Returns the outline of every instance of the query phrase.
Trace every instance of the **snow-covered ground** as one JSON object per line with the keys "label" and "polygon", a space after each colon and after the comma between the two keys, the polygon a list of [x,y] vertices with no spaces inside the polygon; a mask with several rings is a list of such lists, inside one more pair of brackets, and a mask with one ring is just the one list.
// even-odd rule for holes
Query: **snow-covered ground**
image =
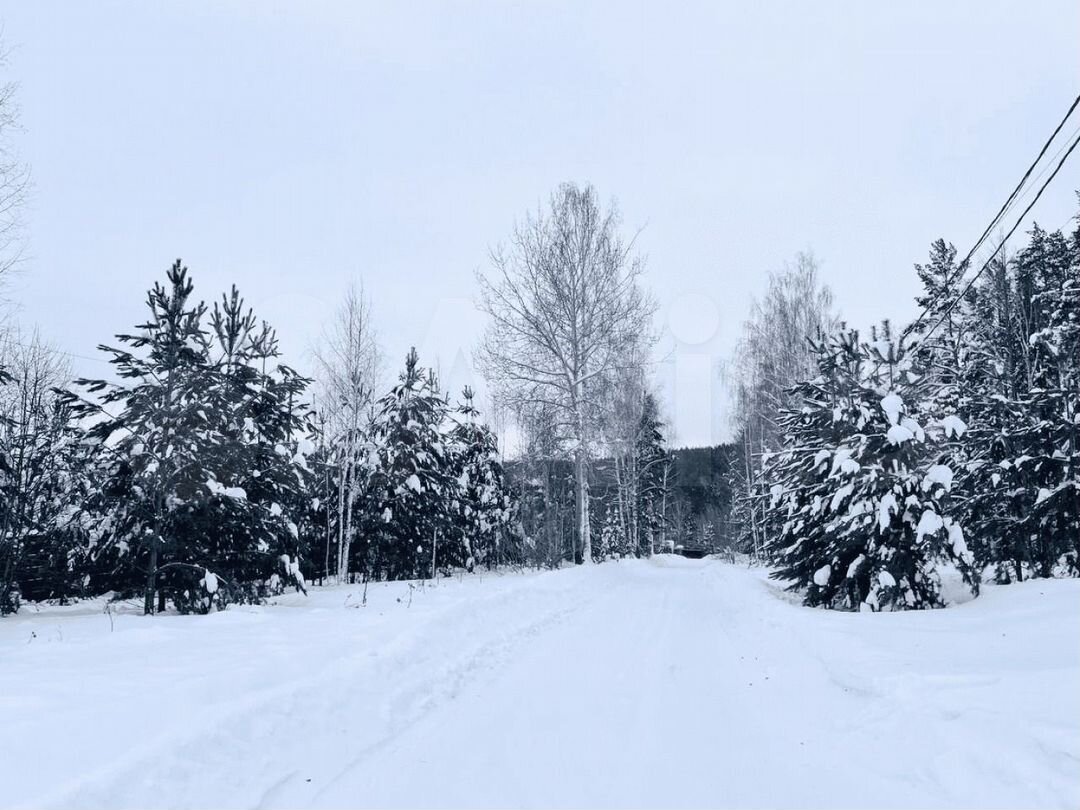
{"label": "snow-covered ground", "polygon": [[0,622],[0,806],[157,807],[533,806],[1080,807],[1080,580],[1041,581],[986,589],[982,598],[948,610],[894,614],[844,614],[802,608],[777,592],[759,569],[664,557],[549,573],[472,576],[411,589],[408,583],[374,585],[360,608],[360,587],[336,587],[203,617],[104,615],[101,603],[26,611]]}

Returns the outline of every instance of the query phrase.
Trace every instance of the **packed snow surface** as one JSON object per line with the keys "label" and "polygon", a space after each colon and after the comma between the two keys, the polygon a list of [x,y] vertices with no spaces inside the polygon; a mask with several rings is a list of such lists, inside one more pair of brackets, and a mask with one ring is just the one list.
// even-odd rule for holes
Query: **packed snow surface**
{"label": "packed snow surface", "polygon": [[766,581],[763,569],[665,556],[540,574],[475,575],[431,584],[390,583],[370,587],[365,607],[360,587],[329,587],[207,616],[105,615],[102,602],[34,609],[0,620],[0,805],[7,807],[334,807],[361,806],[1078,807],[1080,795],[1080,580],[1056,580],[986,588],[981,598],[943,611],[843,614],[803,608]]}

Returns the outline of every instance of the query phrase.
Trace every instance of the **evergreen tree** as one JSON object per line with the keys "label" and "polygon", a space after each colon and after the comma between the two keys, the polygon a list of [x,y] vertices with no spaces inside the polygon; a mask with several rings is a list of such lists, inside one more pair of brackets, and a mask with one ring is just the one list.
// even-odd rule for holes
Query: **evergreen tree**
{"label": "evergreen tree", "polygon": [[413,348],[406,358],[406,366],[397,385],[377,403],[372,432],[373,443],[368,480],[371,529],[375,542],[369,553],[369,568],[388,580],[434,575],[441,563],[439,548],[456,563],[461,563],[453,517],[459,510],[459,482],[454,478],[452,453],[442,427],[447,414],[447,404],[439,392],[434,373],[420,368],[417,354]]}
{"label": "evergreen tree", "polygon": [[702,542],[706,553],[715,553],[719,546],[718,538],[715,523],[709,520],[704,523],[702,531]]}
{"label": "evergreen tree", "polygon": [[167,274],[168,285],[156,284],[146,298],[151,317],[140,326],[141,334],[117,336],[127,348],[100,347],[111,356],[119,383],[84,379],[76,381],[93,398],[69,398],[74,418],[94,421],[87,436],[99,446],[103,489],[87,506],[98,518],[90,533],[93,554],[114,553],[144,570],[144,613],[154,613],[160,568],[170,564],[183,565],[182,516],[190,513],[196,500],[209,494],[204,488],[210,477],[203,464],[212,450],[213,438],[203,429],[208,418],[204,405],[210,378],[208,337],[202,326],[206,305],[190,301],[194,286],[178,260]]}
{"label": "evergreen tree", "polygon": [[600,541],[597,549],[598,555],[598,561],[621,558],[624,554],[623,534],[620,528],[617,511],[610,503],[604,513],[604,519],[599,532]]}
{"label": "evergreen tree", "polygon": [[915,265],[916,272],[923,287],[923,294],[916,297],[916,302],[923,310],[923,316],[910,331],[918,340],[917,358],[923,368],[933,374],[939,387],[952,387],[958,380],[964,342],[964,322],[962,304],[958,300],[964,267],[956,266],[956,248],[939,238],[931,246],[929,261],[926,265]]}
{"label": "evergreen tree", "polygon": [[205,463],[212,476],[206,483],[211,495],[199,501],[189,520],[188,554],[208,570],[227,578],[226,586],[208,593],[206,586],[176,590],[187,597],[186,609],[205,609],[212,602],[221,605],[231,598],[257,599],[290,583],[302,591],[305,579],[300,566],[303,554],[296,518],[307,508],[311,473],[305,456],[311,446],[305,435],[311,430],[301,399],[308,381],[280,362],[276,336],[265,322],[259,323],[234,287],[210,312],[213,359],[205,402],[210,434],[215,437]]}
{"label": "evergreen tree", "polygon": [[680,528],[680,538],[678,546],[684,550],[697,547],[700,543],[699,536],[699,527],[696,517],[689,509],[683,516]]}
{"label": "evergreen tree", "polygon": [[459,491],[457,495],[459,507],[455,522],[459,540],[456,546],[449,546],[460,560],[444,555],[447,564],[462,565],[471,571],[478,564],[491,568],[500,562],[500,544],[509,534],[513,518],[512,502],[499,458],[497,438],[492,430],[480,421],[471,388],[465,387],[462,401],[454,414],[454,425],[450,433]]}
{"label": "evergreen tree", "polygon": [[664,514],[671,460],[665,445],[663,426],[655,396],[649,392],[645,392],[637,433],[635,452],[638,476],[636,505],[638,533],[635,546],[629,551],[638,556],[649,556],[665,519]]}
{"label": "evergreen tree", "polygon": [[978,292],[974,352],[979,359],[978,370],[967,382],[971,403],[966,420],[971,427],[965,442],[971,459],[961,480],[967,522],[978,541],[975,549],[982,564],[992,565],[999,581],[1035,576],[1078,575],[1080,494],[1077,487],[1080,452],[1076,444],[1079,379],[1076,360],[1080,351],[1080,250],[1075,232],[1068,240],[1060,232],[1048,234],[1036,225],[1031,232],[1029,245],[1017,254],[1006,271],[1004,264]]}
{"label": "evergreen tree", "polygon": [[88,540],[87,559],[143,572],[144,612],[163,608],[168,593],[180,610],[207,610],[234,598],[258,598],[276,574],[302,586],[294,529],[281,506],[287,489],[299,485],[302,462],[290,448],[301,425],[295,400],[306,382],[284,365],[267,372],[266,365],[277,354],[272,332],[264,325],[260,330],[235,290],[211,313],[211,330],[205,328],[206,305],[192,302],[193,284],[178,260],[167,274],[167,285],[156,284],[147,297],[150,316],[137,334],[117,336],[125,348],[101,347],[111,355],[119,382],[78,380],[88,396],[66,395],[74,419],[92,421],[86,436],[97,448],[99,490],[82,506],[78,520]]}
{"label": "evergreen tree", "polygon": [[948,494],[952,484],[952,470],[935,462],[927,444],[932,438],[915,420],[904,399],[916,379],[887,334],[870,346],[859,342],[857,333],[848,331],[816,346],[820,377],[799,387],[805,406],[784,416],[785,447],[767,466],[772,483],[771,520],[781,528],[768,547],[778,567],[773,577],[789,582],[789,589],[805,590],[806,604],[853,609],[898,609],[933,607],[941,605],[939,568],[946,563],[956,565],[970,586],[977,589],[977,580],[961,528],[949,511]]}

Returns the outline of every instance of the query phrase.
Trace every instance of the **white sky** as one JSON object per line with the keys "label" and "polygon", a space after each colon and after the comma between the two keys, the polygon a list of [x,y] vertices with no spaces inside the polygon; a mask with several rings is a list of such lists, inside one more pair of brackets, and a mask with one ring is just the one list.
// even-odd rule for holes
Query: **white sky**
{"label": "white sky", "polygon": [[[16,144],[33,169],[35,187],[28,215],[31,256],[13,290],[23,316],[68,352],[84,355],[142,319],[144,291],[179,256],[190,266],[200,296],[213,299],[235,281],[259,314],[276,326],[291,362],[305,370],[305,352],[351,278],[364,281],[394,374],[411,343],[457,387],[470,379],[469,354],[483,323],[472,307],[475,269],[486,267],[488,247],[506,238],[515,220],[564,180],[594,183],[603,198],[618,198],[628,234],[639,226],[667,361],[657,370],[679,444],[708,444],[726,437],[726,400],[713,368],[729,352],[753,294],[798,250],[813,249],[843,313],[854,326],[913,316],[916,280],[911,267],[941,235],[965,253],[1080,89],[1080,2],[1062,2],[752,3],[610,3],[94,2],[4,2],[0,9],[25,130]],[[1040,224],[1057,229],[1074,213],[1080,166],[1078,156],[1034,210]],[[78,373],[104,374],[102,363],[75,358]]]}

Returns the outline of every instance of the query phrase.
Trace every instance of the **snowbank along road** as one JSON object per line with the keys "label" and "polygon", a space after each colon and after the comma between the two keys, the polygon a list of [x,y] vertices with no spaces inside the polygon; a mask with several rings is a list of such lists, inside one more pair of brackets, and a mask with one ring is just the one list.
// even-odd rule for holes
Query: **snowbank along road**
{"label": "snowbank along road", "polygon": [[981,599],[946,610],[897,614],[842,614],[800,608],[765,580],[764,571],[715,562],[660,557],[542,574],[472,576],[429,584],[389,583],[371,587],[364,607],[359,587],[334,587],[203,617],[103,615],[101,603],[26,611],[0,623],[0,805],[18,807],[408,807],[521,806],[1080,807],[1080,581],[1042,581],[986,589]]}

